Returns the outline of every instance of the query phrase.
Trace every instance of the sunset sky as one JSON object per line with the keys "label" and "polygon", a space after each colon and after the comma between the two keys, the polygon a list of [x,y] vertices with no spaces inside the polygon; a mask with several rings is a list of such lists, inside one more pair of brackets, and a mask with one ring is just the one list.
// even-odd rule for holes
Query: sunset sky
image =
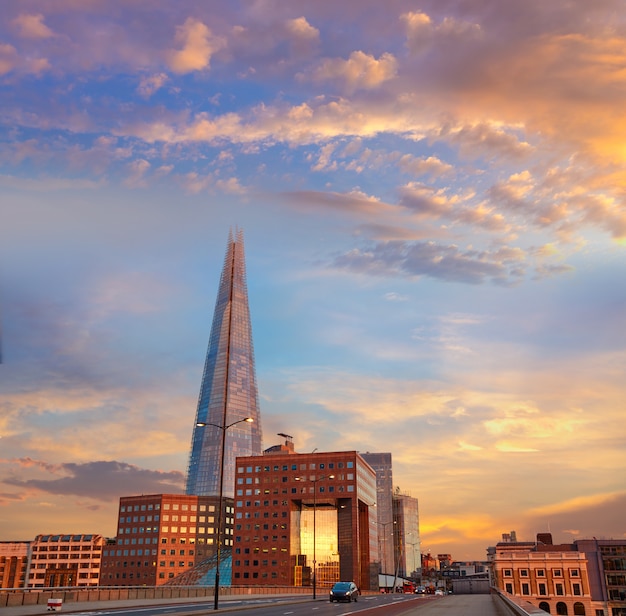
{"label": "sunset sky", "polygon": [[451,553],[455,559],[485,559],[485,549],[513,529],[522,541],[551,530],[555,540],[626,538],[626,16],[621,0],[232,0],[13,0],[2,4],[0,24],[0,540],[29,540],[39,533],[92,532],[115,536],[118,496],[182,491],[204,359],[228,231],[243,228],[265,448],[278,443],[280,431],[293,435],[297,451],[391,451],[395,485],[419,500],[422,551]]}

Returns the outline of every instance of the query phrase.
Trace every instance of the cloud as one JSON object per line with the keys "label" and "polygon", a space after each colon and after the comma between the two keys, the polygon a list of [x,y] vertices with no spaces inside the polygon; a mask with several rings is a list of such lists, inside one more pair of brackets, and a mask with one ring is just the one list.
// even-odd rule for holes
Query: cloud
{"label": "cloud", "polygon": [[137,188],[144,187],[148,184],[145,176],[151,167],[150,163],[147,161],[142,159],[138,159],[128,163],[127,167],[129,174],[124,182],[125,185],[130,188]]}
{"label": "cloud", "polygon": [[457,146],[461,155],[466,158],[473,159],[481,157],[491,160],[497,158],[503,158],[518,161],[526,159],[534,152],[535,148],[525,141],[520,141],[520,137],[512,132],[516,128],[512,127],[507,130],[501,126],[495,126],[485,122],[474,125],[443,126],[439,133],[439,138],[448,143]]}
{"label": "cloud", "polygon": [[12,45],[4,43],[0,43],[0,75],[4,75],[14,69],[17,64],[18,60],[17,50]]}
{"label": "cloud", "polygon": [[168,76],[164,72],[152,75],[142,77],[137,88],[138,93],[145,98],[149,98],[167,82]]}
{"label": "cloud", "polygon": [[442,161],[437,156],[431,156],[424,158],[418,158],[410,154],[404,154],[398,161],[399,168],[405,173],[417,176],[428,175],[437,178],[450,174],[454,170],[453,166]]}
{"label": "cloud", "polygon": [[435,43],[435,38],[446,39],[445,44],[450,45],[450,40],[465,40],[480,39],[482,35],[482,30],[479,24],[461,20],[451,16],[444,17],[437,25],[430,16],[420,10],[401,14],[400,21],[405,25],[406,45],[412,54],[421,53],[431,48]]}
{"label": "cloud", "polygon": [[508,223],[504,215],[498,212],[494,204],[489,204],[482,202],[473,205],[475,195],[471,192],[465,195],[448,195],[446,189],[438,189],[416,182],[412,182],[399,188],[400,204],[409,209],[418,219],[443,220],[449,221],[454,225],[465,225],[494,233],[500,233],[509,231],[512,225]]}
{"label": "cloud", "polygon": [[331,81],[339,84],[341,88],[351,92],[361,89],[374,89],[395,77],[398,68],[396,58],[391,53],[383,53],[378,60],[373,56],[360,51],[353,51],[348,60],[337,58],[324,60],[312,73],[312,79],[317,82],[326,81]]}
{"label": "cloud", "polygon": [[483,251],[470,249],[463,251],[454,245],[445,245],[434,242],[407,242],[392,241],[377,243],[363,249],[354,249],[338,256],[332,262],[333,267],[359,273],[377,276],[398,275],[411,277],[426,276],[451,282],[460,282],[468,284],[483,284],[489,282],[501,285],[510,285],[519,283],[526,268],[524,252],[518,249],[511,250],[502,248],[495,251]]}
{"label": "cloud", "polygon": [[6,74],[12,71],[18,71],[27,74],[39,75],[43,72],[51,69],[51,65],[47,58],[39,57],[28,55],[21,58],[15,47],[9,44],[0,43],[0,75]]}
{"label": "cloud", "polygon": [[[57,465],[53,468],[47,464],[42,464],[52,475],[64,475],[60,478],[30,479],[21,479],[17,477],[3,477],[2,482],[8,485],[42,491],[57,495],[70,495],[90,498],[102,501],[117,500],[120,495],[144,493],[176,493],[182,490],[184,479],[183,474],[177,471],[166,472],[144,469],[127,463],[112,461],[95,461],[83,463],[66,463]],[[17,461],[25,468],[32,467],[32,460],[26,459]]]}
{"label": "cloud", "polygon": [[358,190],[354,190],[347,193],[342,193],[315,191],[304,191],[284,192],[280,197],[294,208],[309,211],[317,211],[321,208],[334,211],[340,213],[358,216],[376,216],[380,214],[394,214],[398,208],[380,201],[376,197],[370,196]]}
{"label": "cloud", "polygon": [[44,15],[40,14],[21,14],[12,21],[19,31],[19,35],[25,38],[42,39],[53,37],[54,33],[44,22]]}
{"label": "cloud", "polygon": [[300,17],[291,19],[286,22],[286,28],[292,48],[298,53],[303,53],[319,43],[320,35],[320,31],[309,23],[305,17]]}
{"label": "cloud", "polygon": [[168,63],[171,70],[176,73],[181,74],[208,69],[213,55],[225,46],[225,38],[214,36],[209,28],[199,20],[189,17],[182,26],[177,26],[175,40],[181,48],[168,51]]}

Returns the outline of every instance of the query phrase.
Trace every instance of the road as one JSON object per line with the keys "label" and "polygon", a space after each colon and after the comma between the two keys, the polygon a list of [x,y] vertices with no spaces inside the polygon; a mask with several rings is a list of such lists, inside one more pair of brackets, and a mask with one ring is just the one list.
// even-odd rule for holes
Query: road
{"label": "road", "polygon": [[[249,616],[345,616],[349,615],[370,616],[498,616],[491,595],[462,595],[439,597],[412,595],[382,595],[361,596],[356,603],[333,603],[321,598],[314,602],[311,598],[267,597],[240,599],[231,598],[220,603],[218,612],[213,611],[213,601],[178,603],[171,602],[159,605],[109,606],[104,602],[89,605],[80,610],[81,604],[66,604],[61,611],[76,616],[182,616],[218,614],[227,611],[229,615],[245,613]],[[29,611],[24,608],[3,608],[1,616],[27,616],[35,614],[52,614],[43,606],[31,606]]]}

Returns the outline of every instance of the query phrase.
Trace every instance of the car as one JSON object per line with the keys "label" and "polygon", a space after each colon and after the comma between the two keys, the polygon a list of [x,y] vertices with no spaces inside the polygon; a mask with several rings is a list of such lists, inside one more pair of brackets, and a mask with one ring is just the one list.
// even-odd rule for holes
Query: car
{"label": "car", "polygon": [[350,602],[358,600],[359,590],[354,582],[336,582],[331,589],[329,595],[329,599],[331,603],[335,601],[339,602],[342,601]]}
{"label": "car", "polygon": [[441,589],[436,589],[435,594],[437,596],[442,596],[444,595],[444,591]]}

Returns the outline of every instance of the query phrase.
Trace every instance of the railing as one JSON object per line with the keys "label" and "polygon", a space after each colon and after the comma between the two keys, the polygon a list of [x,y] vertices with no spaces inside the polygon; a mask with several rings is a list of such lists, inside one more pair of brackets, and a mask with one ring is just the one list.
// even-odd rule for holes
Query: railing
{"label": "railing", "polygon": [[545,616],[546,612],[538,607],[527,601],[520,600],[520,599],[498,589],[492,587],[492,591],[494,596],[494,600],[498,601],[508,609],[509,613],[513,613],[517,616]]}
{"label": "railing", "polygon": [[[176,587],[160,586],[153,587],[141,586],[105,587],[96,587],[31,588],[13,589],[1,589],[0,594],[0,607],[11,607],[25,605],[46,605],[49,598],[60,598],[64,603],[76,603],[90,601],[134,600],[171,599],[189,599],[207,597],[213,597],[213,586]],[[246,595],[311,595],[311,587],[259,586],[220,587],[221,596]]]}

